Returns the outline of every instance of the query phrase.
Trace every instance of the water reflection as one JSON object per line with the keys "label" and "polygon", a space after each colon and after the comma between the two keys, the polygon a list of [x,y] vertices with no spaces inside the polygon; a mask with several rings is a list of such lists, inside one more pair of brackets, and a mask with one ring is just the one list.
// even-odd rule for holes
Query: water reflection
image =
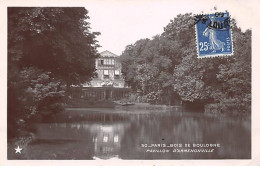
{"label": "water reflection", "polygon": [[[61,115],[54,117],[52,123],[42,123],[36,125],[36,140],[30,144],[27,153],[27,159],[241,159],[250,158],[251,137],[250,118],[226,117],[217,117],[196,113],[160,112],[141,113],[127,111],[123,113],[114,113],[94,112],[87,110],[81,110],[73,111],[71,110]],[[216,149],[211,153],[172,153],[173,148],[168,148],[170,153],[156,152],[152,153],[146,151],[149,149],[163,149],[161,148],[149,148],[140,146],[143,144],[151,145],[152,144],[188,144],[198,143],[212,144],[218,143],[222,146]]]}
{"label": "water reflection", "polygon": [[117,158],[119,157],[121,145],[121,140],[124,136],[124,129],[129,125],[117,124],[110,125],[106,124],[108,125],[102,125],[98,128],[96,128],[93,132],[94,152],[93,159],[100,159]]}

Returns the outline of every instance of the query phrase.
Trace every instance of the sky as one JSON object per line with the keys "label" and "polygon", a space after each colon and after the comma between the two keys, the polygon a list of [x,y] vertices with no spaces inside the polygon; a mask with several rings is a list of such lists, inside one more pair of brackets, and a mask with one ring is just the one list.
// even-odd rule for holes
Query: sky
{"label": "sky", "polygon": [[[100,0],[96,1],[87,1],[85,6],[89,13],[92,31],[97,31],[102,34],[97,39],[102,47],[97,50],[100,52],[108,50],[118,55],[122,54],[126,46],[130,44],[133,44],[138,40],[142,38],[151,38],[154,36],[163,32],[163,28],[175,17],[179,14],[184,14],[188,12],[195,14],[207,13],[220,12],[227,10],[230,12],[231,17],[234,17],[237,21],[237,23],[243,30],[250,29],[254,21],[250,16],[254,16],[256,11],[252,10],[254,5],[255,0],[251,0],[252,3],[245,3],[245,1],[239,0],[209,0],[205,1],[199,0],[194,1],[190,0],[141,0]],[[218,7],[215,12],[214,7]]]}

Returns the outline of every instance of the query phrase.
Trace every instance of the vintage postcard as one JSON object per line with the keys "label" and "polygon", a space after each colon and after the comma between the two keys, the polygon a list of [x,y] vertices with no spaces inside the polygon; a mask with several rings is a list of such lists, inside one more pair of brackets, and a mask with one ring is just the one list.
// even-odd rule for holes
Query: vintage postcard
{"label": "vintage postcard", "polygon": [[259,1],[225,0],[218,1],[166,0],[142,0],[138,1],[126,0],[113,0],[101,1],[97,0],[61,1],[8,1],[1,1],[1,60],[1,94],[0,151],[0,165],[158,165],[260,165],[259,150],[259,96],[258,59],[259,25]]}

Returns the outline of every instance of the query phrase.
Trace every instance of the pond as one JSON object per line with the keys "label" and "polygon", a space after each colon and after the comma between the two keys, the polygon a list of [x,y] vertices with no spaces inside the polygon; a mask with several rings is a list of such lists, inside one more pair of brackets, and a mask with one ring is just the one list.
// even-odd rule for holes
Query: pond
{"label": "pond", "polygon": [[143,110],[119,109],[96,109],[94,108],[76,109],[71,108],[60,114],[53,116],[48,122],[35,124],[35,137],[34,141],[30,143],[23,153],[25,153],[27,159],[68,159],[81,160],[104,159],[134,159],[138,160],[145,159],[247,159],[251,158],[251,127],[250,118],[246,117],[224,116],[216,116],[200,113],[166,110]]}

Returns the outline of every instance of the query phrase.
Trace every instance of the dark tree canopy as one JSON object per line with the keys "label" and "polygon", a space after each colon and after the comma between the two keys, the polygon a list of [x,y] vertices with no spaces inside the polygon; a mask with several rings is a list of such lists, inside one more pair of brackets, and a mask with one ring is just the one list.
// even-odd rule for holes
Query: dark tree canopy
{"label": "dark tree canopy", "polygon": [[57,77],[67,82],[78,84],[84,82],[90,78],[95,69],[94,64],[94,59],[98,56],[96,48],[98,47],[95,37],[100,33],[93,32],[95,33],[90,32],[90,25],[88,21],[88,11],[84,8],[12,8],[14,7],[8,9],[8,53],[9,63],[18,65],[19,68],[32,66],[51,72],[53,76]]}
{"label": "dark tree canopy", "polygon": [[36,117],[61,112],[66,95],[65,85],[68,89],[71,84],[81,84],[91,79],[95,69],[94,60],[98,56],[97,49],[98,45],[95,37],[100,33],[90,31],[90,26],[88,12],[85,8],[64,8],[46,7],[42,8],[38,7],[9,7],[8,10],[8,137],[23,128],[22,122],[31,123]]}
{"label": "dark tree canopy", "polygon": [[[143,39],[138,41],[133,45],[128,45],[121,56],[123,67],[123,71],[126,81],[135,89],[141,90],[143,95],[148,95],[160,92],[162,97],[169,95],[176,97],[175,91],[182,101],[195,102],[202,102],[205,104],[218,104],[219,107],[232,107],[241,112],[250,112],[251,96],[251,31],[242,32],[236,25],[235,19],[232,21],[233,25],[232,29],[233,33],[234,55],[229,57],[222,57],[199,59],[197,57],[196,41],[195,37],[194,20],[192,14],[179,15],[166,26],[163,33],[150,39]],[[225,111],[229,109],[222,109]]]}

